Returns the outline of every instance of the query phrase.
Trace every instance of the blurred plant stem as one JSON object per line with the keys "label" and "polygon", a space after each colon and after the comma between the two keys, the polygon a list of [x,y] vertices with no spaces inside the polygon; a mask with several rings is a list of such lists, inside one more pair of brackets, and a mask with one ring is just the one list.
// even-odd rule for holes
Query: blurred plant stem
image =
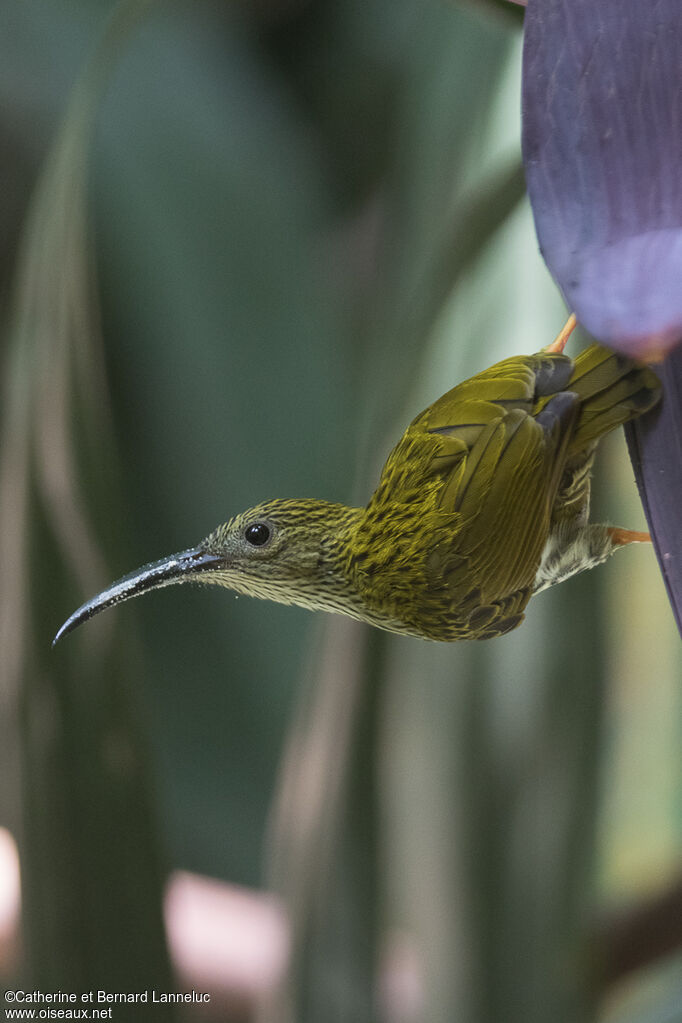
{"label": "blurred plant stem", "polygon": [[[75,88],[69,108],[35,191],[22,241],[8,336],[0,478],[0,555],[3,592],[0,614],[3,660],[2,694],[5,712],[20,725],[21,749],[17,754],[21,812],[17,826],[21,855],[27,978],[39,989],[78,992],[99,987],[111,992],[172,988],[161,914],[162,876],[144,737],[139,730],[139,713],[131,684],[134,660],[116,639],[114,621],[52,654],[49,640],[66,609],[107,580],[106,554],[92,525],[94,507],[119,506],[116,461],[103,370],[89,236],[87,171],[94,115],[119,47],[149,3],[127,3],[118,6],[84,76]],[[168,1005],[149,1005],[145,1014],[158,1021],[172,1018]],[[80,479],[87,479],[87,500],[80,488]]]}
{"label": "blurred plant stem", "polygon": [[293,942],[291,959],[284,984],[260,1011],[259,1020],[269,1023],[301,1023],[332,1016],[364,1023],[377,1019],[376,985],[379,926],[378,822],[376,734],[381,722],[382,664],[385,635],[367,630],[354,621],[326,621],[321,632],[320,670],[309,674],[307,691],[302,694],[301,713],[290,733],[273,830],[272,880],[277,888],[287,893]]}
{"label": "blurred plant stem", "polygon": [[682,947],[682,877],[678,874],[664,890],[627,907],[621,907],[601,915],[593,934],[597,971],[596,981],[604,992],[628,975],[663,961]]}

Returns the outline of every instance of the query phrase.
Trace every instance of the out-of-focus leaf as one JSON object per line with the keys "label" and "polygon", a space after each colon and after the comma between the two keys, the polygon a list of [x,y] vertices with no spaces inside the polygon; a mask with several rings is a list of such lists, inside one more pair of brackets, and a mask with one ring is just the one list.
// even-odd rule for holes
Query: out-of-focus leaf
{"label": "out-of-focus leaf", "polygon": [[[147,754],[132,689],[133,665],[126,646],[115,642],[113,622],[54,654],[49,650],[56,601],[67,607],[73,598],[74,582],[91,591],[107,578],[104,551],[93,522],[92,506],[99,500],[115,506],[117,472],[101,358],[97,304],[93,294],[87,199],[88,161],[94,114],[113,59],[146,3],[126,2],[116,8],[103,42],[73,94],[67,114],[36,188],[23,237],[9,327],[0,457],[0,644],[3,650],[1,689],[5,715],[11,715],[21,733],[22,820],[19,828],[27,976],[42,990],[84,991],[98,986],[112,992],[171,985],[161,910],[162,871],[150,792]],[[80,488],[81,466],[91,458],[98,468],[97,485],[87,497]],[[172,1008],[163,1004],[148,1007],[153,1020],[172,1019]]]}
{"label": "out-of-focus leaf", "polygon": [[[516,161],[513,165],[499,169],[462,200],[451,220],[448,231],[441,242],[441,248],[434,253],[431,263],[413,297],[413,303],[418,311],[416,316],[406,315],[403,321],[406,330],[412,330],[416,336],[424,337],[428,336],[462,274],[473,265],[495,234],[520,202],[525,193],[525,183],[522,168]],[[406,301],[406,314],[410,311],[411,303]]]}
{"label": "out-of-focus leaf", "polygon": [[523,12],[518,8],[526,6],[526,0],[469,0],[469,2],[476,3],[504,13],[505,16],[513,18],[521,25],[523,21]]}
{"label": "out-of-focus leaf", "polygon": [[661,406],[648,415],[628,425],[626,431],[630,453],[642,501],[667,590],[679,628],[682,634],[682,527],[680,519],[680,503],[682,499],[682,349],[676,349],[656,368],[663,384],[663,400]]}
{"label": "out-of-focus leaf", "polygon": [[626,976],[674,953],[682,946],[682,876],[678,875],[664,890],[627,908],[619,907],[604,914],[604,918],[595,929],[595,943],[598,947],[600,981],[606,989]]}
{"label": "out-of-focus leaf", "polygon": [[321,623],[315,671],[310,673],[285,755],[273,835],[272,878],[275,886],[287,893],[292,937],[292,957],[283,983],[260,1008],[259,1023],[306,1023],[333,1014],[335,1018],[355,1023],[372,1023],[377,1017],[377,970],[380,933],[380,903],[379,850],[380,808],[377,801],[376,738],[380,726],[386,634],[336,616]]}
{"label": "out-of-focus leaf", "polygon": [[263,37],[270,57],[285,75],[301,112],[329,157],[326,172],[339,214],[367,200],[379,186],[393,157],[394,126],[391,114],[401,87],[407,52],[424,9],[412,0],[393,0],[387,20],[381,2],[339,4],[325,0],[310,3],[290,5],[289,16],[271,26]]}
{"label": "out-of-focus leaf", "polygon": [[638,973],[632,980],[616,988],[611,1003],[607,1002],[603,1012],[600,1016],[600,1023],[682,1023],[682,962],[678,956],[667,959],[655,967]]}
{"label": "out-of-focus leaf", "polygon": [[529,192],[542,254],[577,319],[598,339],[618,349],[641,356],[673,346],[682,336],[682,137],[680,54],[682,50],[682,7],[678,0],[659,0],[654,4],[631,0],[530,0],[525,17],[523,81],[523,151]]}

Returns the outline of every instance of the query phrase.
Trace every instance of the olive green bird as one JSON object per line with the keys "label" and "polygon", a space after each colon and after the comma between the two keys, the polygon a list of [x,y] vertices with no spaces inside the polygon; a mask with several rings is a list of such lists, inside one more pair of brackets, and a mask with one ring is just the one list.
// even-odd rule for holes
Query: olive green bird
{"label": "olive green bird", "polygon": [[219,584],[239,593],[349,616],[390,631],[440,641],[492,638],[518,627],[531,595],[602,562],[619,546],[649,539],[649,535],[589,522],[590,474],[599,437],[651,409],[660,398],[660,384],[652,370],[594,344],[573,360],[561,353],[573,320],[555,343],[537,354],[506,359],[453,388],[413,420],[385,463],[378,486],[365,508],[355,508],[313,499],[265,501],[221,525],[197,546],[147,566],[117,582],[78,609],[60,629],[54,641],[104,609],[158,587],[189,581]]}

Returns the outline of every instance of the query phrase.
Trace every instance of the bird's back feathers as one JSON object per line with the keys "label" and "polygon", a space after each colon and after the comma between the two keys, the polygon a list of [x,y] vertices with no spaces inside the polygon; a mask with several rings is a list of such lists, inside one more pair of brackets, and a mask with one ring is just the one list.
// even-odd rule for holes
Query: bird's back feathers
{"label": "bird's back feathers", "polygon": [[[506,631],[520,622],[556,515],[575,522],[585,519],[589,502],[589,470],[598,437],[653,406],[659,397],[659,382],[650,370],[594,344],[574,360],[562,354],[544,352],[504,360],[450,390],[414,419],[385,464],[380,483],[362,518],[362,570],[354,578],[370,605],[374,599],[390,609],[394,620],[432,622],[432,638],[482,638]],[[373,557],[380,559],[381,573],[373,571]],[[378,576],[393,583],[383,588]],[[419,537],[419,544],[410,544],[409,536]],[[437,604],[444,609],[441,615],[432,610]]]}

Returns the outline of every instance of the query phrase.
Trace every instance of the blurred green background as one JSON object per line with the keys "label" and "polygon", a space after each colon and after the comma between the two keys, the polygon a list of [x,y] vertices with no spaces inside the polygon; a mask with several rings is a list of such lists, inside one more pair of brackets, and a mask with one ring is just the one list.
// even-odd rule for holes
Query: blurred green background
{"label": "blurred green background", "polygon": [[[152,4],[111,57],[110,79],[93,121],[75,108],[60,159],[47,171],[17,268],[22,224],[75,85],[113,9],[112,3],[5,1],[0,12],[0,266],[5,327],[2,472],[4,649],[0,821],[20,840],[26,913],[24,977],[66,988],[99,980],[133,989],[166,971],[158,903],[166,870],[179,868],[258,888],[277,882],[292,905],[297,969],[263,1020],[378,1020],[370,967],[387,934],[405,936],[420,978],[418,1008],[386,1020],[579,1020],[634,1011],[622,992],[606,1004],[596,995],[584,937],[601,908],[663,889],[679,871],[682,824],[680,649],[653,553],[640,546],[532,603],[522,630],[486,645],[435,646],[208,589],[172,589],[108,614],[49,654],[50,638],[69,613],[95,590],[137,565],[191,545],[239,509],[274,495],[362,501],[405,422],[454,383],[500,358],[546,345],[566,316],[538,252],[520,171],[518,106],[522,14],[501,4],[429,0],[260,0],[256,3]],[[638,529],[643,519],[621,435],[604,443],[595,486],[595,515]],[[682,989],[675,963],[646,1005]],[[142,931],[135,970],[121,948],[138,923]],[[70,940],[63,956],[51,952],[67,918]]]}

